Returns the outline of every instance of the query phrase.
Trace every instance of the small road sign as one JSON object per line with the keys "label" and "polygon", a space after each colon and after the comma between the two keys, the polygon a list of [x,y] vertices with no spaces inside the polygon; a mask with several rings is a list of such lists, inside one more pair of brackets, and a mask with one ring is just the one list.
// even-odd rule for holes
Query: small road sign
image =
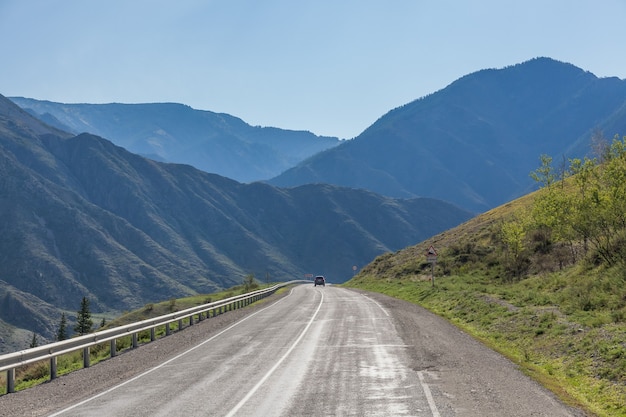
{"label": "small road sign", "polygon": [[428,250],[426,254],[427,260],[427,262],[431,263],[431,280],[433,288],[434,288],[435,284],[434,269],[435,264],[437,260],[437,253],[434,247],[431,245]]}
{"label": "small road sign", "polygon": [[435,263],[437,260],[437,253],[434,247],[432,246],[431,245],[427,252],[426,257],[427,257],[427,261],[431,263]]}

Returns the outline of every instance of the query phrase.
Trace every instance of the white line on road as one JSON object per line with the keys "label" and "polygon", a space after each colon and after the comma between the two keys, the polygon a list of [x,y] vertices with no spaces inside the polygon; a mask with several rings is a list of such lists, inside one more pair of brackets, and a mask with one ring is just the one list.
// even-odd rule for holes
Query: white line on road
{"label": "white line on road", "polygon": [[375,304],[383,311],[385,315],[389,317],[390,316],[386,309],[381,306],[377,301],[365,295],[361,294],[362,295],[369,300]]}
{"label": "white line on road", "polygon": [[434,417],[440,417],[440,415],[437,408],[433,397],[427,383],[425,382],[424,377],[422,371],[418,371],[417,373],[419,378],[420,384],[421,384],[426,397],[433,416]]}
{"label": "white line on road", "polygon": [[289,355],[298,344],[307,332],[321,308],[324,298],[323,292],[321,292],[321,300],[315,312],[308,323],[299,336],[287,351],[267,373],[225,417],[230,417],[234,416],[236,412],[240,410],[245,404],[263,384],[275,371],[280,365]]}
{"label": "white line on road", "polygon": [[[274,306],[283,301],[286,297],[280,299],[274,303],[248,316],[226,328],[208,339],[180,354],[164,362],[159,365],[144,372],[118,385],[114,386],[109,389],[71,406],[48,416],[49,417],[55,417],[63,414],[73,409],[111,392],[136,380],[168,364],[211,341],[233,328],[256,315]],[[290,296],[293,291],[293,288],[289,294]]]}

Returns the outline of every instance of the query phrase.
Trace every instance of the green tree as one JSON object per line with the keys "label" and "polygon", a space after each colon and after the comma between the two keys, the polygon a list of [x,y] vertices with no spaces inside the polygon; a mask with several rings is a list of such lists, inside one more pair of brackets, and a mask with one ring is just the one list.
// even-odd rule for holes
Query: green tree
{"label": "green tree", "polygon": [[249,292],[254,289],[258,288],[258,284],[257,284],[253,273],[247,275],[244,279],[244,292]]}
{"label": "green tree", "polygon": [[29,346],[31,348],[37,347],[38,346],[38,342],[36,333],[34,332],[33,331],[31,342]]}
{"label": "green tree", "polygon": [[533,208],[533,217],[534,227],[547,233],[556,241],[568,242],[572,250],[577,241],[582,243],[584,253],[588,253],[589,249],[593,249],[593,255],[609,265],[626,261],[626,194],[626,136],[621,141],[617,135],[610,146],[606,146],[599,139],[596,152],[600,155],[600,162],[596,159],[571,159],[568,173],[572,178],[567,181],[560,181],[559,186],[555,186],[557,178],[551,165],[552,159],[542,154],[540,167],[530,175],[543,186],[535,201]]}
{"label": "green tree", "polygon": [[526,244],[527,222],[525,218],[517,218],[510,221],[504,222],[500,227],[500,238],[504,248],[505,256],[505,266],[518,280],[524,272],[528,263],[526,251]]}
{"label": "green tree", "polygon": [[89,300],[85,297],[83,297],[81,303],[80,309],[77,313],[77,322],[74,327],[74,331],[79,335],[84,335],[90,333],[92,329],[93,323],[91,318],[91,314],[89,304]]}
{"label": "green tree", "polygon": [[60,322],[56,337],[57,341],[61,341],[67,339],[68,335],[67,334],[67,321],[65,313],[62,313]]}
{"label": "green tree", "polygon": [[541,184],[545,188],[549,188],[556,182],[558,178],[552,166],[552,157],[544,154],[540,155],[541,166],[530,174],[532,179]]}

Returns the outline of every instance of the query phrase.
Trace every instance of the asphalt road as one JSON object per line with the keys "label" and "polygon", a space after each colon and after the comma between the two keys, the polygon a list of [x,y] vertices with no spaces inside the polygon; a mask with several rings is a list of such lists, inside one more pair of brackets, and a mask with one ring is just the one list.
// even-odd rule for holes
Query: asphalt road
{"label": "asphalt road", "polygon": [[[119,368],[113,381],[89,390],[86,381],[83,395],[74,394],[77,382],[108,362],[130,361],[133,356],[124,354],[96,366],[59,378],[51,383],[57,391],[60,381],[67,377],[66,391],[73,394],[53,405],[48,397],[43,406],[32,406],[30,415],[79,416],[437,416],[584,416],[582,412],[565,407],[548,392],[518,371],[512,363],[478,343],[443,320],[414,305],[376,294],[367,294],[331,286],[302,285],[293,288],[286,296],[256,308],[228,323],[184,343],[184,350],[171,353],[171,357],[162,357],[147,368],[126,375]],[[30,395],[27,391],[0,397],[0,408],[13,407],[23,415],[29,415],[24,409],[3,399],[14,396],[15,401],[31,398],[31,404],[46,394],[44,387]],[[135,349],[134,355],[140,359],[142,348],[146,356],[158,351],[157,342]],[[193,332],[202,334],[202,323],[194,326]]]}

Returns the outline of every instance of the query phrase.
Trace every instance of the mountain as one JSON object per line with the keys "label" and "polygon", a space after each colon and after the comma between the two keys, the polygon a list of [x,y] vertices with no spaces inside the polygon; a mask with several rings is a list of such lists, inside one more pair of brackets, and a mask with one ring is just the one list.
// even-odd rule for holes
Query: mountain
{"label": "mountain", "polygon": [[38,333],[40,341],[52,338],[63,311],[72,319],[83,296],[89,297],[93,313],[106,314],[137,308],[149,303],[199,293],[207,293],[239,284],[250,272],[261,280],[282,281],[302,277],[304,273],[325,274],[330,282],[341,282],[353,276],[352,266],[361,267],[378,255],[403,248],[467,220],[472,214],[445,202],[424,198],[398,200],[365,191],[329,185],[312,185],[283,189],[261,183],[244,184],[185,165],[157,162],[131,153],[100,137],[89,134],[72,135],[48,126],[0,95],[0,225],[0,349],[24,348],[25,331]]}
{"label": "mountain", "polygon": [[288,187],[311,183],[327,183],[367,189],[388,196],[406,198],[425,196],[448,201],[474,212],[482,212],[529,192],[534,185],[528,174],[538,167],[540,154],[547,154],[558,160],[562,158],[581,157],[588,153],[592,133],[600,130],[609,141],[614,135],[626,132],[626,81],[615,78],[599,78],[572,65],[547,58],[537,58],[524,63],[500,69],[486,69],[463,77],[441,90],[388,112],[356,138],[315,155],[269,181],[273,185]]}
{"label": "mountain", "polygon": [[196,110],[186,105],[171,103],[131,104],[65,104],[13,96],[11,100],[47,124],[75,134],[87,132],[106,138],[132,152],[158,161],[188,164],[207,172],[214,173],[242,182],[270,179],[317,152],[336,146],[340,143],[338,138],[317,136],[307,131],[294,131],[268,127],[250,126],[240,119],[227,114]]}

